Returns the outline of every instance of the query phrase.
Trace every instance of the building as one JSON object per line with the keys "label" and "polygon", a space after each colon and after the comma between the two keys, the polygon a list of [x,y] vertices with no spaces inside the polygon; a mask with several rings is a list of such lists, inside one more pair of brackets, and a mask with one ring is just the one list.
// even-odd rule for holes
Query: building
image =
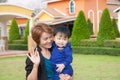
{"label": "building", "polygon": [[[7,46],[8,36],[6,33],[7,33],[6,29],[5,25],[6,27],[7,22],[13,18],[16,18],[18,24],[22,32],[22,30],[24,30],[27,20],[30,20],[30,31],[33,24],[33,23],[42,22],[44,22],[48,24],[53,27],[60,26],[58,25],[63,25],[68,26],[71,31],[72,31],[73,25],[73,23],[77,16],[80,10],[83,10],[85,14],[87,20],[89,18],[93,24],[93,27],[94,35],[98,35],[97,34],[99,30],[99,23],[102,12],[104,8],[109,7],[107,8],[111,11],[110,12],[111,17],[113,17],[117,19],[117,13],[112,12],[117,8],[119,4],[118,4],[117,0],[46,0],[46,2],[45,2],[42,0],[44,2],[40,3],[45,7],[38,8],[40,9],[34,10],[26,9],[26,8],[14,5],[6,4],[1,4],[0,7],[0,20],[1,24],[0,28],[1,32],[0,34],[1,36],[0,38],[4,39],[6,43],[6,47]],[[28,40],[28,47],[32,46],[33,43],[30,42],[33,42],[30,35]],[[114,8],[111,6],[115,6]],[[10,25],[9,23],[8,25]],[[118,9],[117,10],[118,12]]]}
{"label": "building", "polygon": [[106,2],[106,0],[86,0],[88,1],[84,0],[56,0],[52,1],[47,1],[47,8],[43,9],[35,16],[35,20],[40,22],[44,21],[43,22],[49,23],[48,24],[53,26],[62,25],[67,25],[71,30],[73,26],[73,23],[78,14],[80,10],[83,10],[85,14],[86,18],[86,19],[90,18],[92,23],[93,23],[93,27],[94,35],[98,35],[97,34],[99,30],[99,23],[100,17],[102,13],[103,9],[107,7]]}

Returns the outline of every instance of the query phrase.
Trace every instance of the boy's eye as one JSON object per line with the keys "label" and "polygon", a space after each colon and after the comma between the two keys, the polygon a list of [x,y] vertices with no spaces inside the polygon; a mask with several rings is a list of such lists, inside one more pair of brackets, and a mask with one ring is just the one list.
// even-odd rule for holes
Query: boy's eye
{"label": "boy's eye", "polygon": [[59,38],[58,38],[59,40],[61,39]]}
{"label": "boy's eye", "polygon": [[63,39],[66,40],[66,38]]}

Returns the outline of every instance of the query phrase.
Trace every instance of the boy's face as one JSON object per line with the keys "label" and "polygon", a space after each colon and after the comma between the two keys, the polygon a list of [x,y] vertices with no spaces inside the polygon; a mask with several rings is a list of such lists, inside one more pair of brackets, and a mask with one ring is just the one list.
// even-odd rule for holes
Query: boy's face
{"label": "boy's face", "polygon": [[68,37],[63,33],[58,32],[54,37],[54,40],[57,46],[62,47],[66,46],[66,45],[68,41]]}

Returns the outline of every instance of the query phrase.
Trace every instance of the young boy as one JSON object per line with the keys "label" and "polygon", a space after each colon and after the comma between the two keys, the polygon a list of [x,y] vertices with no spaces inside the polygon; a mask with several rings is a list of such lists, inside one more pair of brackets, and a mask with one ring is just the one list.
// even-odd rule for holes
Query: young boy
{"label": "young boy", "polygon": [[54,41],[52,47],[52,52],[51,61],[53,65],[56,70],[55,79],[53,80],[60,80],[59,75],[60,74],[66,74],[72,76],[73,74],[73,70],[71,65],[70,65],[72,62],[72,58],[73,60],[72,55],[72,49],[70,43],[67,41],[69,41],[70,33],[69,29],[65,26],[59,26],[61,27],[57,27],[55,28],[53,34],[54,32]]}

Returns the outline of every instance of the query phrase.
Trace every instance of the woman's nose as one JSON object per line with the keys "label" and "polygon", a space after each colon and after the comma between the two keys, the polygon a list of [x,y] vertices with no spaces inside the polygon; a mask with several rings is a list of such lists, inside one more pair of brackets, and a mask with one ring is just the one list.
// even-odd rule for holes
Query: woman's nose
{"label": "woman's nose", "polygon": [[50,38],[49,37],[48,42],[52,42],[53,40],[54,39]]}

